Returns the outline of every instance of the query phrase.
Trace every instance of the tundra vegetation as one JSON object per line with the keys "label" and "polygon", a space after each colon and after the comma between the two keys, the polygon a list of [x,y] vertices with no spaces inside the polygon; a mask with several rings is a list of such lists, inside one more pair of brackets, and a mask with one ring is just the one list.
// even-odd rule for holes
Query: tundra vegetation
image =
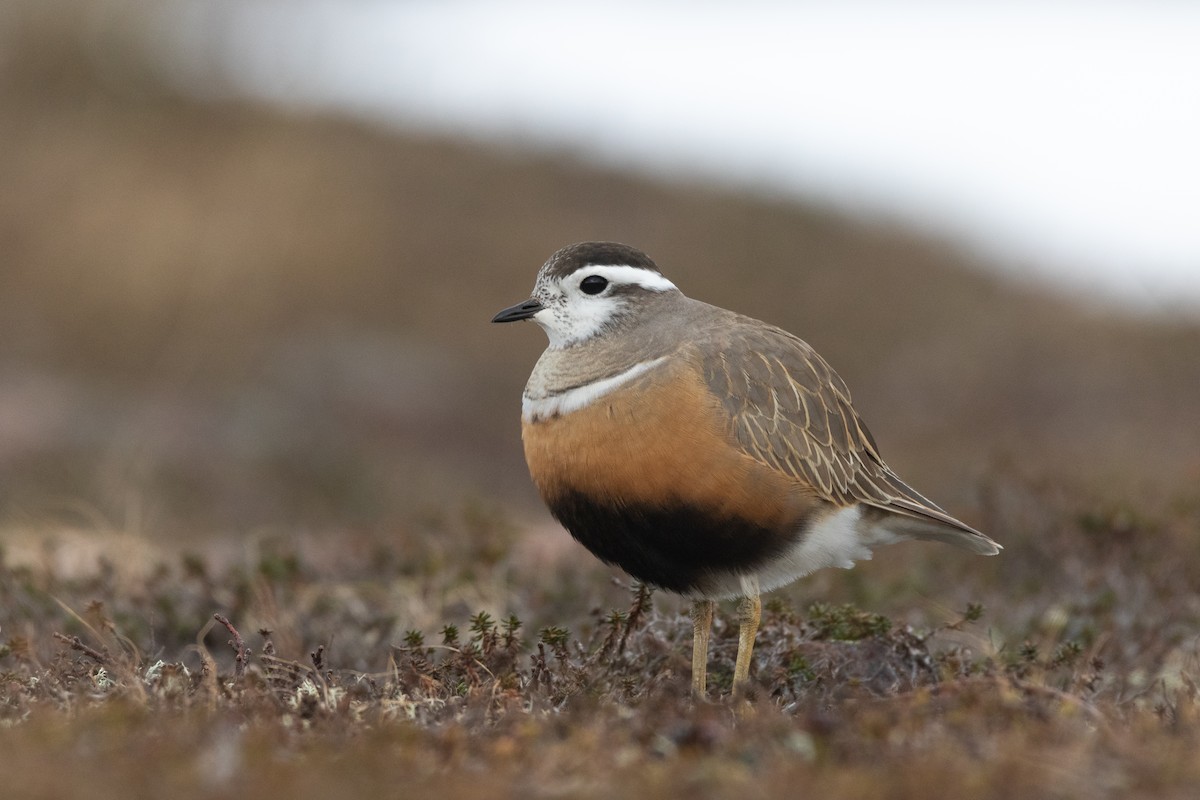
{"label": "tundra vegetation", "polygon": [[[7,12],[0,92],[0,778],[4,797],[444,796],[687,796],[1192,798],[1200,781],[1200,521],[1200,324],[1182,314],[1134,314],[1000,278],[970,253],[895,225],[683,181],[653,181],[585,165],[565,154],[535,155],[264,108],[212,92],[197,100],[170,86],[121,19],[137,2],[91,17],[70,2],[15,2]],[[809,339],[845,377],[887,460],[917,487],[1006,546],[991,560],[924,543],[894,546],[851,571],[828,570],[767,596],[747,698],[727,697],[737,639],[731,605],[719,609],[711,656],[709,703],[689,699],[690,626],[684,601],[643,588],[594,561],[546,516],[526,479],[518,439],[519,390],[544,341],[536,329],[496,338],[489,315],[525,292],[543,256],[567,241],[623,239],[653,254],[686,293],[776,323]]]}

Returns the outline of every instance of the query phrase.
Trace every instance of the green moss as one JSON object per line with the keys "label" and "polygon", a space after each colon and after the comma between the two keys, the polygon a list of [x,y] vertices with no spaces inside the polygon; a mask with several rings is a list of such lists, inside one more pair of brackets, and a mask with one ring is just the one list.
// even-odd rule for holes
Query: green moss
{"label": "green moss", "polygon": [[786,669],[789,677],[805,682],[810,682],[816,679],[816,674],[804,656],[798,653],[793,653],[787,658]]}
{"label": "green moss", "polygon": [[885,616],[863,611],[851,604],[833,605],[822,603],[813,603],[806,611],[806,624],[813,640],[847,641],[851,642],[886,634],[892,627],[891,620]]}

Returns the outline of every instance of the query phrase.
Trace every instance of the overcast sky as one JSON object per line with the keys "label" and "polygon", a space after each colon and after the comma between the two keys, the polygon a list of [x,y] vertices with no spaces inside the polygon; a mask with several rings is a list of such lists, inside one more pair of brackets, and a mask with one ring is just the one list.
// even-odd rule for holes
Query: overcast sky
{"label": "overcast sky", "polygon": [[215,45],[222,69],[247,92],[282,102],[334,108],[411,125],[526,144],[568,146],[593,159],[660,173],[696,173],[826,201],[850,210],[905,219],[983,251],[1013,269],[1036,269],[1059,280],[1148,307],[1200,306],[1200,2],[866,2],[685,2],[681,0],[383,2],[379,0],[181,0],[190,11],[160,20],[164,59],[183,65],[211,64]]}

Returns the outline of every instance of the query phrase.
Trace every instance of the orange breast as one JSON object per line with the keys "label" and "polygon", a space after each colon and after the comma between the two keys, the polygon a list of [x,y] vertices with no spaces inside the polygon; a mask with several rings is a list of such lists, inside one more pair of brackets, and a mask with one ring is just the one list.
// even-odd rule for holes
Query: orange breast
{"label": "orange breast", "polygon": [[523,425],[524,452],[534,481],[553,511],[558,498],[573,494],[612,508],[681,508],[717,520],[737,520],[755,528],[791,538],[817,501],[803,492],[793,479],[764,465],[738,450],[731,440],[724,411],[709,392],[698,371],[683,361],[662,366],[602,397],[586,407],[559,417]]}

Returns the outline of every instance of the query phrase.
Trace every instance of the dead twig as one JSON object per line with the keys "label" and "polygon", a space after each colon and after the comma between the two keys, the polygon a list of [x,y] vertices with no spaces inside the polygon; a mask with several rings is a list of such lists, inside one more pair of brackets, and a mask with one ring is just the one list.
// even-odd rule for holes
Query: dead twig
{"label": "dead twig", "polygon": [[243,678],[248,661],[248,650],[242,637],[238,631],[228,619],[219,613],[215,613],[213,617],[217,622],[224,626],[233,638],[228,642],[235,651],[235,680],[240,682]]}
{"label": "dead twig", "polygon": [[54,632],[54,637],[70,646],[71,649],[81,652],[94,660],[101,665],[108,665],[109,659],[106,654],[96,650],[82,642],[78,636],[67,636],[58,632]]}

